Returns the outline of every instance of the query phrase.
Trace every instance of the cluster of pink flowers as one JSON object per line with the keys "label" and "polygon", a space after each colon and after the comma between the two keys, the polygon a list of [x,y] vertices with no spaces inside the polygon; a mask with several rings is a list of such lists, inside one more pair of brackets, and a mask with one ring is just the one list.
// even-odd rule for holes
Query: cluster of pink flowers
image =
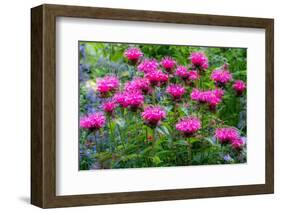
{"label": "cluster of pink flowers", "polygon": [[116,92],[114,91],[118,90],[120,83],[118,78],[114,76],[106,76],[103,78],[97,79],[97,91],[102,95],[108,95],[108,93],[112,92]]}
{"label": "cluster of pink flowers", "polygon": [[236,92],[237,96],[241,96],[245,90],[246,89],[246,85],[245,82],[242,81],[242,80],[238,80],[234,82],[233,87],[233,88]]}
{"label": "cluster of pink flowers", "polygon": [[228,70],[224,69],[217,69],[213,71],[211,75],[211,79],[215,82],[217,86],[223,86],[228,83],[228,82],[232,80],[232,75]]}
{"label": "cluster of pink flowers", "polygon": [[171,73],[176,64],[176,61],[172,58],[167,56],[165,57],[161,60],[161,64],[164,69],[168,72],[170,73],[170,71]]}
{"label": "cluster of pink flowers", "polygon": [[172,96],[175,101],[177,101],[181,99],[185,92],[185,88],[180,85],[176,84],[172,84],[168,86],[166,90],[166,92]]}
{"label": "cluster of pink flowers", "polygon": [[134,64],[138,62],[143,55],[142,51],[138,48],[134,47],[132,47],[128,48],[124,53],[124,56],[130,61],[134,63]]}
{"label": "cluster of pink flowers", "polygon": [[145,76],[149,81],[152,86],[160,86],[164,84],[168,81],[169,77],[168,74],[163,73],[161,70],[154,70],[152,71],[151,71],[145,74]]}
{"label": "cluster of pink flowers", "polygon": [[195,80],[199,79],[199,75],[197,71],[195,70],[188,70],[185,66],[179,65],[181,66],[178,66],[175,72],[175,75],[178,76],[184,80],[194,81]]}
{"label": "cluster of pink flowers", "polygon": [[203,91],[197,89],[193,89],[190,95],[191,99],[197,101],[201,103],[207,103],[211,109],[215,109],[218,104],[222,101],[222,96],[223,98],[224,93],[222,89],[209,90]]}
{"label": "cluster of pink flowers", "polygon": [[195,52],[191,53],[191,54],[189,58],[191,62],[195,68],[200,68],[198,69],[203,70],[208,69],[209,65],[208,63],[208,59],[204,53],[202,52]]}
{"label": "cluster of pink flowers", "polygon": [[186,117],[184,118],[176,124],[176,129],[181,132],[187,137],[190,137],[201,128],[201,122],[198,118],[194,117]]}
{"label": "cluster of pink flowers", "polygon": [[142,117],[145,123],[149,126],[153,128],[159,125],[160,121],[164,119],[166,117],[166,113],[164,109],[162,107],[158,106],[147,106],[142,113]]}
{"label": "cluster of pink flowers", "polygon": [[90,129],[92,131],[97,130],[103,127],[104,127],[105,123],[106,123],[106,119],[104,115],[102,113],[98,112],[98,113],[91,114],[87,116],[81,118],[80,121],[80,126],[81,128]]}
{"label": "cluster of pink flowers", "polygon": [[107,113],[111,115],[116,107],[116,103],[113,101],[107,101],[109,102],[105,102],[103,105],[103,110]]}
{"label": "cluster of pink flowers", "polygon": [[144,73],[149,73],[153,71],[156,71],[157,70],[159,65],[156,59],[144,59],[138,66],[138,70]]}
{"label": "cluster of pink flowers", "polygon": [[230,127],[231,128],[220,128],[216,129],[215,134],[215,136],[220,143],[223,144],[231,144],[233,148],[238,149],[240,149],[244,143],[244,142],[240,136],[239,132],[234,128]]}
{"label": "cluster of pink flowers", "polygon": [[143,105],[144,101],[144,97],[141,92],[134,90],[132,91],[126,91],[119,93],[115,94],[114,98],[113,98],[115,102],[119,104],[121,106],[125,108],[130,108],[131,110],[135,110],[139,108]]}
{"label": "cluster of pink flowers", "polygon": [[131,91],[135,90],[143,92],[145,94],[149,92],[150,88],[150,83],[148,79],[146,78],[140,78],[138,77],[134,79],[135,80],[130,81],[125,84],[124,89],[126,91]]}

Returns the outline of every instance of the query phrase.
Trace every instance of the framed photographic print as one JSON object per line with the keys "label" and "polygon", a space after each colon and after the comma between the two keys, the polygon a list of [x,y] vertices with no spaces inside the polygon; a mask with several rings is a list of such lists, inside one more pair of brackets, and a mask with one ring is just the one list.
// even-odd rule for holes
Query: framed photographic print
{"label": "framed photographic print", "polygon": [[170,200],[273,193],[274,189],[274,25],[273,19],[192,14],[58,5],[42,5],[31,9],[31,97],[32,122],[31,131],[31,203],[42,208]]}

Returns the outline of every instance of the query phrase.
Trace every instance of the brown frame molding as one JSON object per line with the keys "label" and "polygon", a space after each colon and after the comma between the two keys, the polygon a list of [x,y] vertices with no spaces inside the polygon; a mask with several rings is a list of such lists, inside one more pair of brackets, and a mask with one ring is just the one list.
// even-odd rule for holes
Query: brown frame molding
{"label": "brown frame molding", "polygon": [[[134,10],[86,7],[58,5],[47,5],[45,4],[31,9],[31,204],[44,208],[106,204],[140,202],[200,198],[260,194],[274,193],[274,19],[208,15]],[[60,16],[67,17],[87,18],[137,21],[171,23],[237,27],[258,28],[265,29],[266,35],[266,121],[266,169],[266,184],[252,185],[187,189],[179,189],[135,192],[113,193],[82,195],[56,196],[56,114],[56,71],[55,67],[56,61],[55,55],[56,47],[56,17]]]}

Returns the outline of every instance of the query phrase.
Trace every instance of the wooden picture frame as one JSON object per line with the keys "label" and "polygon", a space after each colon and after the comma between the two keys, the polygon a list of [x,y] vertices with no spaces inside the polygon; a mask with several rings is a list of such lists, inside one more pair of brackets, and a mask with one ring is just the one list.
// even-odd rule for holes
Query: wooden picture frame
{"label": "wooden picture frame", "polygon": [[[207,15],[148,11],[132,10],[86,7],[45,4],[31,9],[31,203],[42,208],[108,204],[171,200],[228,196],[261,194],[274,193],[274,23],[273,19]],[[99,19],[154,22],[218,26],[241,27],[265,29],[266,39],[266,59],[266,139],[266,152],[265,184],[218,187],[148,191],[78,195],[60,196],[56,196],[56,66],[56,17],[92,18]]]}

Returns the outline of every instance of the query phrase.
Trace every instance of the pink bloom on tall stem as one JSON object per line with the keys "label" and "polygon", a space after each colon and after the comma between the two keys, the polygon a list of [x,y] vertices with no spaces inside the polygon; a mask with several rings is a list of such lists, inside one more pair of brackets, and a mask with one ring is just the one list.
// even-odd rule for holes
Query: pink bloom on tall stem
{"label": "pink bloom on tall stem", "polygon": [[106,77],[97,79],[97,90],[101,95],[102,97],[106,96],[110,93],[115,92],[117,90],[118,90],[120,83],[118,78],[114,76],[104,76]]}
{"label": "pink bloom on tall stem", "polygon": [[135,90],[140,91],[146,94],[150,89],[150,83],[148,79],[146,78],[142,78],[138,77],[134,79],[133,80],[126,83],[124,89],[126,91],[131,91]]}
{"label": "pink bloom on tall stem", "polygon": [[161,61],[161,64],[164,69],[168,72],[171,73],[174,68],[176,64],[176,61],[172,58],[168,56],[164,57]]}
{"label": "pink bloom on tall stem", "polygon": [[131,47],[127,49],[124,53],[124,57],[125,57],[134,64],[136,64],[140,59],[143,55],[143,54],[139,48],[133,47]]}
{"label": "pink bloom on tall stem", "polygon": [[111,115],[116,107],[116,103],[113,101],[107,101],[109,102],[105,102],[103,105],[103,110],[110,115]]}
{"label": "pink bloom on tall stem", "polygon": [[233,89],[236,91],[236,95],[239,96],[241,96],[242,95],[246,88],[246,86],[245,82],[242,81],[242,80],[239,80],[235,81],[233,85]]}
{"label": "pink bloom on tall stem", "polygon": [[196,101],[200,101],[201,95],[201,91],[195,88],[194,88],[191,93],[190,96],[192,100]]}
{"label": "pink bloom on tall stem", "polygon": [[181,65],[177,67],[175,73],[176,76],[178,76],[184,80],[187,80],[189,75],[188,72],[187,68],[184,66]]}
{"label": "pink bloom on tall stem", "polygon": [[191,62],[195,68],[200,68],[198,69],[203,70],[208,69],[209,65],[208,63],[208,59],[206,55],[202,52],[192,52],[189,58]]}
{"label": "pink bloom on tall stem", "polygon": [[219,89],[211,90],[201,91],[197,89],[193,89],[190,96],[192,100],[198,101],[198,102],[202,103],[206,103],[208,104],[210,109],[213,110],[215,109],[218,104],[222,101],[222,98],[224,94],[223,90]]}
{"label": "pink bloom on tall stem", "polygon": [[147,106],[142,113],[142,117],[145,123],[152,128],[154,128],[158,125],[159,125],[161,120],[162,120],[166,117],[166,113],[164,109],[162,107],[158,106]]}
{"label": "pink bloom on tall stem", "polygon": [[184,118],[176,124],[176,129],[181,132],[187,137],[190,137],[201,128],[201,122],[198,118],[194,117],[186,117]]}
{"label": "pink bloom on tall stem", "polygon": [[220,143],[223,144],[227,143],[231,143],[235,140],[239,138],[240,138],[239,132],[234,128],[230,127],[231,128],[220,128],[216,129],[215,134],[215,136]]}
{"label": "pink bloom on tall stem", "polygon": [[193,81],[199,79],[200,77],[197,71],[195,70],[189,70],[188,73],[187,77],[189,81]]}
{"label": "pink bloom on tall stem", "polygon": [[168,81],[168,75],[164,73],[160,70],[156,70],[152,71],[148,73],[146,73],[145,77],[147,78],[152,86],[160,86]]}
{"label": "pink bloom on tall stem", "polygon": [[215,82],[217,86],[226,86],[224,85],[228,83],[228,82],[232,80],[232,75],[228,70],[222,69],[217,69],[213,71],[211,75],[211,79]]}
{"label": "pink bloom on tall stem", "polygon": [[175,101],[176,99],[176,101],[181,99],[185,92],[185,88],[180,85],[174,84],[172,84],[168,86],[166,90],[166,92],[170,94],[173,98]]}
{"label": "pink bloom on tall stem", "polygon": [[127,108],[127,107],[134,111],[141,107],[143,105],[144,101],[144,97],[141,92],[134,90],[129,92],[127,91],[120,93],[119,93],[114,96],[114,100],[120,105],[125,108]]}
{"label": "pink bloom on tall stem", "polygon": [[138,66],[138,70],[146,74],[147,73],[151,73],[149,72],[155,71],[157,70],[159,65],[158,64],[157,60],[155,59],[144,59]]}
{"label": "pink bloom on tall stem", "polygon": [[104,115],[102,113],[98,112],[99,113],[94,113],[87,116],[82,117],[80,120],[80,127],[83,128],[88,129],[92,131],[97,130],[105,126],[106,119]]}

